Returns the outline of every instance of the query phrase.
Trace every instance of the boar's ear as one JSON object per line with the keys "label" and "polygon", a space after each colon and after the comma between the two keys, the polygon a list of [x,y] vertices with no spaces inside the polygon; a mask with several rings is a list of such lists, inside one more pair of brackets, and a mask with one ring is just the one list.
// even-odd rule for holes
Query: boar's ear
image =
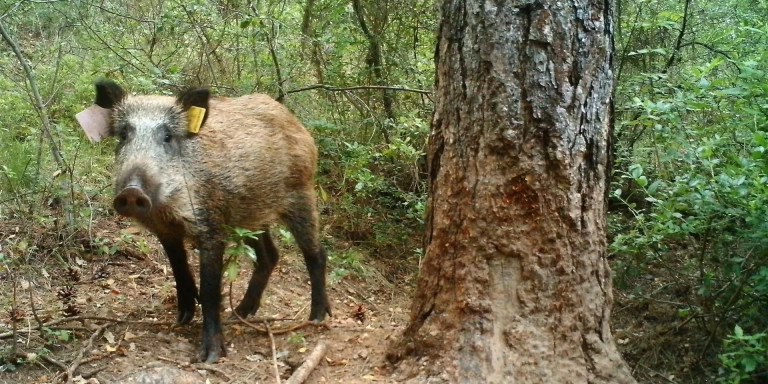
{"label": "boar's ear", "polygon": [[125,96],[125,92],[118,84],[111,80],[106,79],[95,82],[96,94],[96,98],[94,104],[106,109],[112,109],[117,104],[123,100]]}
{"label": "boar's ear", "polygon": [[203,88],[190,88],[180,93],[177,97],[177,103],[181,106],[183,111],[188,111],[192,107],[197,107],[202,109],[202,118],[197,126],[197,128],[205,124],[208,116],[208,111],[210,95],[210,90]]}
{"label": "boar's ear", "polygon": [[94,104],[79,113],[75,117],[90,141],[95,142],[99,141],[104,137],[111,136],[112,132],[110,125],[111,112],[112,108],[124,99],[125,93],[121,87],[111,80],[101,80],[95,83],[96,96]]}

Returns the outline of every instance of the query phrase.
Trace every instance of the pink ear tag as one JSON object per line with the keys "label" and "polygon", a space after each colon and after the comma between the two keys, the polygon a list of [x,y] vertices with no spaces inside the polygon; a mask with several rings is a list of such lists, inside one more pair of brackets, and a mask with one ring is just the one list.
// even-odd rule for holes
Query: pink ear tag
{"label": "pink ear tag", "polygon": [[98,106],[94,104],[74,116],[91,142],[98,142],[103,138],[109,136],[109,128],[110,110]]}

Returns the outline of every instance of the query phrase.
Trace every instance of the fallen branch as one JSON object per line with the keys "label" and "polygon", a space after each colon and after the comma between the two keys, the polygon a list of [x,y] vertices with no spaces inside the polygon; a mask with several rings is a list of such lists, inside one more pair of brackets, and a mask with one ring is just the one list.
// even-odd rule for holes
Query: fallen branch
{"label": "fallen branch", "polygon": [[268,322],[265,321],[264,324],[268,333],[270,339],[272,355],[273,365],[275,373],[276,383],[281,384],[280,374],[277,362],[275,342],[274,338],[269,326]]}
{"label": "fallen branch", "polygon": [[[106,317],[94,316],[75,316],[71,317],[67,317],[53,320],[43,324],[39,324],[37,329],[30,328],[23,330],[18,330],[22,332],[30,332],[35,330],[44,328],[72,330],[78,330],[81,328],[67,327],[52,327],[55,325],[68,322],[78,321],[82,323],[86,320],[105,321],[118,324],[137,324],[160,325],[166,325],[171,326],[177,324],[174,322],[165,322],[141,320],[124,320]],[[11,332],[4,333],[0,333],[0,339],[11,337],[14,334]]]}
{"label": "fallen branch", "polygon": [[302,384],[317,366],[325,354],[326,350],[326,344],[320,341],[305,361],[291,376],[284,384]]}
{"label": "fallen branch", "polygon": [[187,363],[178,361],[171,358],[166,357],[162,356],[155,356],[160,360],[175,364],[179,367],[193,367],[197,369],[205,370],[217,373],[224,377],[228,383],[234,380],[224,371],[210,364],[202,362],[192,363]]}
{"label": "fallen branch", "polygon": [[[329,329],[328,325],[324,323],[320,323],[313,321],[305,321],[296,325],[287,328],[275,330],[261,328],[245,319],[234,310],[232,299],[232,284],[230,281],[229,293],[229,302],[232,312],[239,322],[261,333],[275,335],[289,333],[305,327],[312,326],[325,327],[323,328]],[[265,324],[269,321],[274,321],[270,319],[261,319],[260,321]],[[288,320],[286,319],[277,319],[280,320]]]}
{"label": "fallen branch", "polygon": [[[59,361],[53,358],[48,355],[39,355],[36,357],[58,367],[64,371],[67,371],[67,366]],[[18,358],[24,359],[26,361],[31,361],[29,354],[17,351],[15,354]]]}
{"label": "fallen branch", "polygon": [[33,314],[34,318],[38,325],[37,330],[39,330],[41,334],[42,337],[46,336],[43,333],[43,327],[44,329],[43,323],[39,317],[36,310],[32,293],[32,289],[29,289],[28,294],[29,292],[29,297],[31,309]]}
{"label": "fallen branch", "polygon": [[75,372],[83,362],[83,358],[85,355],[85,353],[91,349],[94,343],[104,332],[108,327],[113,324],[109,323],[101,326],[94,332],[88,340],[83,346],[78,353],[76,357],[70,365],[64,374],[66,378],[66,383],[71,383]]}
{"label": "fallen branch", "polygon": [[107,368],[107,366],[106,365],[97,368],[93,370],[83,373],[82,372],[80,376],[84,379],[89,379],[93,377]]}
{"label": "fallen branch", "polygon": [[39,357],[47,362],[56,366],[60,368],[64,371],[68,370],[67,369],[67,366],[61,362],[47,355],[43,355]]}
{"label": "fallen branch", "polygon": [[[43,327],[52,330],[78,331],[89,331],[88,328],[76,326],[72,327],[60,326],[45,326]],[[39,331],[37,330],[39,329],[30,327],[25,329],[18,329],[16,333],[26,333],[28,334]],[[0,334],[0,340],[4,339],[9,338],[13,336],[12,332],[8,332]]]}
{"label": "fallen branch", "polygon": [[216,367],[211,364],[205,363],[199,362],[201,363],[195,363],[191,365],[194,367],[200,369],[206,370],[217,373],[224,377],[227,381],[227,382],[231,382],[233,379],[224,371]]}

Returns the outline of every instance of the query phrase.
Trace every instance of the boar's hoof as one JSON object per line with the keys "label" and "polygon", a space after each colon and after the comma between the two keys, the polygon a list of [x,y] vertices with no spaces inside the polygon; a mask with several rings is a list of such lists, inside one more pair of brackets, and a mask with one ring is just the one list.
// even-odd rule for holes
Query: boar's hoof
{"label": "boar's hoof", "polygon": [[[244,319],[251,315],[257,313],[259,306],[253,303],[248,303],[244,300],[235,308],[234,312],[240,317]],[[233,319],[237,319],[237,316],[233,313],[231,317]]]}
{"label": "boar's hoof", "polygon": [[180,305],[178,309],[177,320],[177,325],[185,325],[191,322],[194,317],[195,312],[195,308],[194,303],[191,308],[183,308]]}
{"label": "boar's hoof", "polygon": [[114,198],[113,205],[115,209],[120,215],[137,218],[142,217],[147,215],[151,209],[152,205],[148,196],[140,189],[136,187],[126,187]]}
{"label": "boar's hoof", "polygon": [[177,291],[177,325],[186,325],[194,318],[196,307],[196,301],[197,293],[195,288],[191,292],[183,288]]}
{"label": "boar's hoof", "polygon": [[330,307],[327,303],[327,299],[324,299],[325,303],[318,305],[312,305],[310,313],[310,321],[318,322],[322,322],[325,318],[326,314],[332,316]]}
{"label": "boar's hoof", "polygon": [[226,351],[224,345],[223,338],[221,334],[210,337],[206,337],[204,334],[201,349],[199,356],[199,362],[212,363],[218,360],[219,357],[226,357]]}

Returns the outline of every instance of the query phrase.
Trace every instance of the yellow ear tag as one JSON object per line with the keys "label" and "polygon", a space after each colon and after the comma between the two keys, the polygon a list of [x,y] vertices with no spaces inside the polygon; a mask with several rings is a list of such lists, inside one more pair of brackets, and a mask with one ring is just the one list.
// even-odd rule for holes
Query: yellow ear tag
{"label": "yellow ear tag", "polygon": [[201,107],[191,106],[188,110],[188,132],[193,133],[198,133],[202,124],[204,115],[205,115],[206,109]]}

